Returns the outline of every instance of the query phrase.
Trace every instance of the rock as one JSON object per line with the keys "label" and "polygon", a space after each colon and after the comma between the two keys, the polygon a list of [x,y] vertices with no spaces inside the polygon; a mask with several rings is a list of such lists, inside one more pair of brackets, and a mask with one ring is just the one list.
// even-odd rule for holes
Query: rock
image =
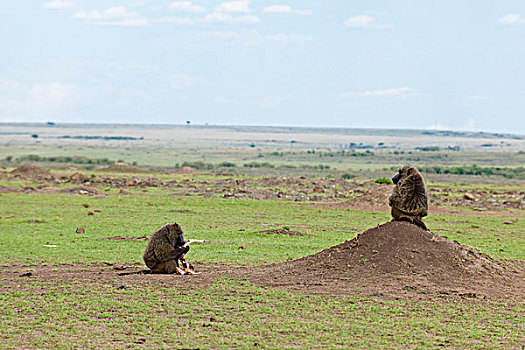
{"label": "rock", "polygon": [[313,189],[313,192],[316,193],[323,193],[325,192],[323,188],[319,186],[315,186]]}
{"label": "rock", "polygon": [[503,224],[510,225],[514,224],[514,222],[509,220],[510,221],[504,221]]}
{"label": "rock", "polygon": [[84,174],[77,172],[70,176],[70,181],[73,182],[78,182],[76,183],[84,182],[88,179],[87,178]]}
{"label": "rock", "polygon": [[86,214],[89,216],[94,215],[94,212],[91,211]]}
{"label": "rock", "polygon": [[472,194],[468,192],[464,193],[464,199],[471,200],[471,201],[475,201],[476,199],[476,197]]}
{"label": "rock", "polygon": [[85,229],[81,227],[77,227],[75,232],[78,233],[85,233]]}

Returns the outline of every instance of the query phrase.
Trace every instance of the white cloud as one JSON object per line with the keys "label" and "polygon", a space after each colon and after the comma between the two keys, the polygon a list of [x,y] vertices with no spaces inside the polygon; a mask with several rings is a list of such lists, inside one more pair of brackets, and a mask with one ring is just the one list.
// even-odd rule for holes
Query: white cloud
{"label": "white cloud", "polygon": [[60,82],[30,84],[22,81],[6,79],[0,79],[0,117],[6,117],[10,118],[20,116],[26,117],[55,116],[58,114],[65,113],[80,102],[81,89],[77,86]]}
{"label": "white cloud", "polygon": [[397,88],[377,90],[370,90],[362,92],[355,93],[351,92],[342,94],[343,97],[379,97],[390,96],[394,97],[405,98],[409,96],[413,96],[418,95],[414,89],[406,87],[400,87],[402,88]]}
{"label": "white cloud", "polygon": [[43,8],[49,10],[57,10],[69,8],[73,6],[74,4],[73,2],[67,1],[56,0],[54,1],[48,1],[44,3]]}
{"label": "white cloud", "polygon": [[118,6],[114,7],[111,7],[101,12],[97,10],[76,12],[72,17],[78,19],[83,19],[93,24],[102,25],[125,26],[144,26],[148,24],[148,20],[140,15],[140,13],[128,11],[125,6]]}
{"label": "white cloud", "polygon": [[70,103],[74,98],[76,92],[76,88],[70,85],[56,82],[52,83],[44,84],[35,84],[30,88],[29,93],[30,102],[35,105],[42,108],[55,110]]}
{"label": "white cloud", "polygon": [[233,1],[223,2],[214,9],[218,12],[237,13],[248,13],[252,11],[249,8],[249,6],[250,0],[235,0],[237,1]]}
{"label": "white cloud", "polygon": [[268,6],[263,9],[263,13],[272,13],[287,14],[308,15],[313,15],[312,11],[308,9],[304,10],[297,10],[293,9],[288,5],[272,5]]}
{"label": "white cloud", "polygon": [[222,13],[213,13],[204,17],[203,21],[210,23],[216,23],[239,24],[254,24],[259,22],[259,18],[257,16],[249,15],[233,16],[228,14]]}
{"label": "white cloud", "polygon": [[274,41],[286,43],[298,43],[303,44],[309,42],[313,40],[313,37],[307,35],[299,34],[290,34],[278,33],[280,34],[273,35],[269,35],[264,38],[269,41]]}
{"label": "white cloud", "polygon": [[371,28],[372,25],[375,20],[373,17],[366,15],[357,15],[359,16],[355,16],[348,18],[345,22],[345,26],[351,28],[359,28],[364,29]]}
{"label": "white cloud", "polygon": [[520,16],[522,15],[518,14],[509,14],[500,18],[497,22],[498,24],[503,25],[521,25],[525,24],[525,19]]}
{"label": "white cloud", "polygon": [[176,1],[169,5],[169,9],[185,12],[194,13],[201,13],[205,12],[205,8],[200,5],[196,4],[194,4],[190,1]]}

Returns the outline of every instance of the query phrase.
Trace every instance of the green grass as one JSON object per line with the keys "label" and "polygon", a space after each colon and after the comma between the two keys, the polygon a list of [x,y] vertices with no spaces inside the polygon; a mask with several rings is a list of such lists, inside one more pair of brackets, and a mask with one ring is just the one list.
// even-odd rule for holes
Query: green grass
{"label": "green grass", "polygon": [[[389,219],[387,214],[364,213],[347,210],[322,210],[315,204],[297,204],[293,202],[211,198],[169,196],[163,190],[149,190],[146,197],[139,189],[139,195],[118,195],[116,190],[112,189],[105,193],[105,198],[98,200],[95,196],[41,195],[7,193],[0,196],[0,209],[3,215],[0,225],[0,249],[5,252],[0,258],[0,264],[62,264],[69,263],[98,264],[109,261],[118,261],[132,263],[142,263],[141,257],[146,244],[145,240],[127,241],[104,240],[105,238],[118,236],[127,237],[150,236],[156,228],[167,222],[178,222],[187,233],[189,239],[204,239],[213,243],[193,246],[189,254],[193,260],[206,263],[226,262],[245,265],[252,265],[298,258],[353,238],[355,234]],[[261,233],[263,231],[283,226],[304,233],[304,236],[291,236]],[[85,233],[74,233],[77,227],[85,228]],[[101,210],[88,217],[87,213],[95,209]],[[43,245],[57,245],[51,248]]]}
{"label": "green grass", "polygon": [[[120,279],[62,282],[40,281],[30,278],[9,279],[0,267],[0,326],[2,330],[0,345],[5,348],[198,348],[277,348],[288,347],[311,348],[434,348],[438,347],[485,349],[520,348],[525,337],[525,303],[508,303],[478,300],[437,299],[430,302],[411,300],[386,301],[363,297],[308,296],[294,291],[285,291],[253,285],[244,280],[223,278],[205,288],[156,283],[130,284]],[[253,265],[299,258],[353,238],[358,233],[390,220],[389,213],[372,213],[341,209],[324,209],[315,203],[218,198],[170,196],[171,190],[130,188],[134,195],[119,195],[116,188],[101,188],[104,197],[55,194],[4,193],[0,195],[0,266],[21,266],[19,272],[29,271],[35,265],[81,264],[90,265],[118,262],[141,264],[146,240],[106,240],[116,236],[129,237],[150,236],[155,229],[167,222],[178,221],[190,239],[204,239],[212,242],[193,246],[186,258],[199,269],[199,264]],[[426,222],[435,232],[476,248],[496,258],[524,259],[525,243],[525,219],[513,217],[514,225],[502,224],[510,218],[481,215],[434,215],[430,214]],[[265,230],[284,227],[306,234],[297,236],[260,233]],[[20,186],[30,182],[14,181],[1,185]],[[75,233],[76,227],[85,227],[86,233]],[[88,216],[95,208],[101,211]],[[124,282],[125,289],[117,289]]]}
{"label": "green grass", "polygon": [[[189,254],[194,261],[205,263],[218,263],[225,262],[244,265],[256,265],[267,262],[277,262],[301,257],[350,239],[360,232],[390,220],[389,213],[373,213],[341,209],[324,209],[317,203],[300,203],[285,201],[264,201],[239,199],[168,196],[170,192],[160,189],[150,189],[146,192],[134,188],[135,195],[119,195],[118,190],[108,188],[100,199],[95,196],[79,196],[60,194],[47,194],[4,193],[0,198],[0,250],[8,253],[0,255],[0,264],[67,264],[71,263],[96,264],[112,261],[131,263],[142,263],[141,257],[146,244],[145,240],[105,240],[116,236],[129,237],[150,236],[156,228],[167,222],[178,222],[187,233],[188,238],[208,240],[212,243],[193,246]],[[514,225],[503,224],[508,218],[489,216],[435,216],[431,214],[426,221],[430,228],[440,234],[477,248],[495,257],[511,259],[522,259],[525,248],[525,219],[513,219]],[[292,236],[262,233],[263,231],[284,226],[302,232],[304,236]],[[75,233],[76,227],[83,227],[86,233]],[[90,216],[86,214],[96,209],[101,210]],[[47,248],[43,245],[57,245]]]}
{"label": "green grass", "polygon": [[3,292],[0,299],[3,306],[0,312],[3,336],[0,342],[7,348],[94,348],[137,347],[142,344],[148,348],[281,348],[285,347],[316,348],[381,348],[404,347],[425,349],[443,346],[451,348],[498,349],[505,347],[519,347],[523,340],[524,308],[500,303],[472,302],[452,300],[435,303],[404,301],[381,301],[357,297],[337,298],[326,296],[310,296],[259,287],[242,280],[221,279],[206,289],[182,289],[169,286],[140,286],[128,285],[118,290],[114,280],[97,283],[77,284],[26,283],[23,290]]}

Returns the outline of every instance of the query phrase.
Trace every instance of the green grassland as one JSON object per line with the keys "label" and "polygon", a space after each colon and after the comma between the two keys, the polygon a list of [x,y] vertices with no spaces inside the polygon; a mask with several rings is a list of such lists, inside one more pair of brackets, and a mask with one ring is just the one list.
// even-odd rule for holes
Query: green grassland
{"label": "green grassland", "polygon": [[[107,238],[148,236],[163,223],[176,221],[183,227],[189,239],[204,239],[210,242],[193,246],[187,257],[196,266],[250,266],[299,258],[353,238],[356,234],[389,220],[389,214],[343,209],[325,209],[317,203],[187,196],[173,196],[162,188],[131,189],[133,195],[121,195],[116,188],[102,187],[102,196],[55,194],[2,193],[0,197],[0,263],[1,297],[0,322],[2,329],[1,345],[6,348],[255,348],[297,347],[302,348],[433,348],[437,347],[493,349],[521,347],[525,336],[525,303],[438,298],[432,301],[402,300],[389,301],[367,296],[340,297],[327,295],[317,296],[259,286],[242,279],[221,278],[208,287],[173,288],[169,283],[130,285],[118,288],[122,283],[119,279],[64,282],[57,283],[17,277],[13,280],[4,276],[14,265],[20,274],[34,270],[35,265],[79,264],[89,266],[103,266],[117,262],[142,265],[141,257],[147,242],[141,239],[113,240]],[[435,232],[476,248],[496,258],[524,260],[525,247],[525,220],[521,217],[458,215],[430,215],[426,222]],[[298,236],[277,235],[261,232],[273,228],[283,228],[305,233]],[[20,181],[0,181],[0,185],[19,186],[32,182]],[[206,175],[172,175],[178,181]],[[484,185],[483,189],[502,190],[507,186]],[[439,184],[440,188],[453,190],[460,185]],[[85,233],[75,233],[77,227],[85,227]],[[502,224],[511,219],[514,225]]]}
{"label": "green grassland", "polygon": [[[302,257],[353,238],[358,233],[390,220],[389,213],[372,213],[346,209],[326,209],[315,203],[302,203],[282,201],[173,196],[161,189],[135,190],[136,195],[119,195],[117,189],[108,189],[103,196],[79,196],[59,194],[35,194],[5,193],[0,196],[0,206],[2,214],[0,247],[5,253],[0,258],[0,264],[6,265],[61,264],[99,264],[117,261],[129,263],[142,263],[141,257],[145,247],[145,240],[106,240],[112,237],[139,237],[148,236],[160,225],[167,222],[177,222],[186,230],[189,239],[202,239],[219,243],[197,246],[191,254],[194,261],[202,263],[222,263],[248,265],[278,262]],[[511,259],[522,259],[521,253],[525,250],[525,220],[517,219],[515,225],[502,225],[506,217],[480,216],[430,215],[426,220],[429,226],[446,236],[477,248],[495,257]],[[260,232],[283,227],[305,234],[300,236],[274,235]],[[85,227],[86,233],[74,233],[77,227]],[[86,214],[96,209],[100,210],[91,215]],[[55,249],[43,245],[57,245]]]}
{"label": "green grassland", "polygon": [[[198,283],[200,276],[168,276],[164,279],[130,283],[108,271],[114,263],[141,266],[148,235],[166,222],[178,222],[191,239],[205,239],[206,243],[193,245],[186,257],[198,270],[220,266],[224,268],[248,267],[300,258],[343,242],[368,229],[391,220],[389,213],[328,207],[319,202],[175,195],[176,189],[161,187],[127,187],[131,194],[121,194],[118,187],[98,183],[99,196],[15,192],[0,192],[0,348],[31,348],[81,349],[152,348],[250,349],[255,348],[409,348],[522,349],[525,342],[525,300],[457,299],[444,295],[433,298],[384,298],[356,293],[350,296],[308,295],[293,289],[277,289],[254,284],[247,279],[225,276],[205,285]],[[7,173],[33,156],[42,157],[36,163],[58,173],[71,174],[78,170],[89,176],[156,178],[166,183],[174,179],[191,189],[192,181],[239,180],[251,179],[248,185],[263,188],[262,176],[301,177],[317,180],[352,178],[358,185],[367,186],[380,176],[390,178],[396,167],[409,163],[424,169],[433,200],[445,196],[459,203],[465,192],[484,193],[496,199],[524,192],[525,137],[518,135],[407,130],[308,129],[296,128],[185,126],[0,124],[0,187],[49,186],[46,181],[12,177]],[[466,203],[452,214],[431,213],[425,221],[434,232],[485,252],[495,259],[525,260],[525,213],[518,209],[505,209],[495,214],[474,212]],[[105,278],[44,280],[37,275],[41,265],[56,271],[106,271]],[[150,173],[113,173],[105,167],[122,160]],[[201,175],[184,175],[170,173],[186,164],[198,169]],[[273,229],[296,231],[302,235],[268,233]],[[50,185],[63,188],[77,185],[54,183]],[[78,227],[85,228],[85,233],[75,233]],[[33,271],[35,276],[19,277]]]}
{"label": "green grassland", "polygon": [[123,289],[116,288],[113,281],[90,284],[68,284],[52,285],[27,283],[22,291],[6,291],[0,296],[3,306],[1,314],[3,336],[1,342],[6,348],[95,348],[99,349],[122,348],[205,348],[215,349],[288,348],[414,348],[425,349],[438,347],[480,349],[519,348],[523,343],[523,308],[500,303],[472,303],[456,301],[433,303],[397,301],[390,302],[363,298],[335,298],[327,296],[310,296],[259,287],[242,280],[219,279],[212,287],[200,290],[178,289],[167,286],[129,286]]}

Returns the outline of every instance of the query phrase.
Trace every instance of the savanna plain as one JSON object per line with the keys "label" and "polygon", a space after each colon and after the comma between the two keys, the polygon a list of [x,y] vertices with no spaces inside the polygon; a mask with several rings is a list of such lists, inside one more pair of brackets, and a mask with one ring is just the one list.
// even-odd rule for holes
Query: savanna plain
{"label": "savanna plain", "polygon": [[[7,349],[130,348],[408,348],[523,349],[525,339],[525,135],[406,130],[251,127],[58,124],[11,124],[0,124],[0,346]],[[151,233],[167,222],[179,222],[189,239],[205,240],[192,245],[186,257],[199,275],[158,275],[135,273],[146,269],[141,258]],[[387,199],[393,187],[389,179],[406,163],[418,167],[426,180],[430,212],[425,222],[432,232],[425,232],[408,223],[392,223]]]}

